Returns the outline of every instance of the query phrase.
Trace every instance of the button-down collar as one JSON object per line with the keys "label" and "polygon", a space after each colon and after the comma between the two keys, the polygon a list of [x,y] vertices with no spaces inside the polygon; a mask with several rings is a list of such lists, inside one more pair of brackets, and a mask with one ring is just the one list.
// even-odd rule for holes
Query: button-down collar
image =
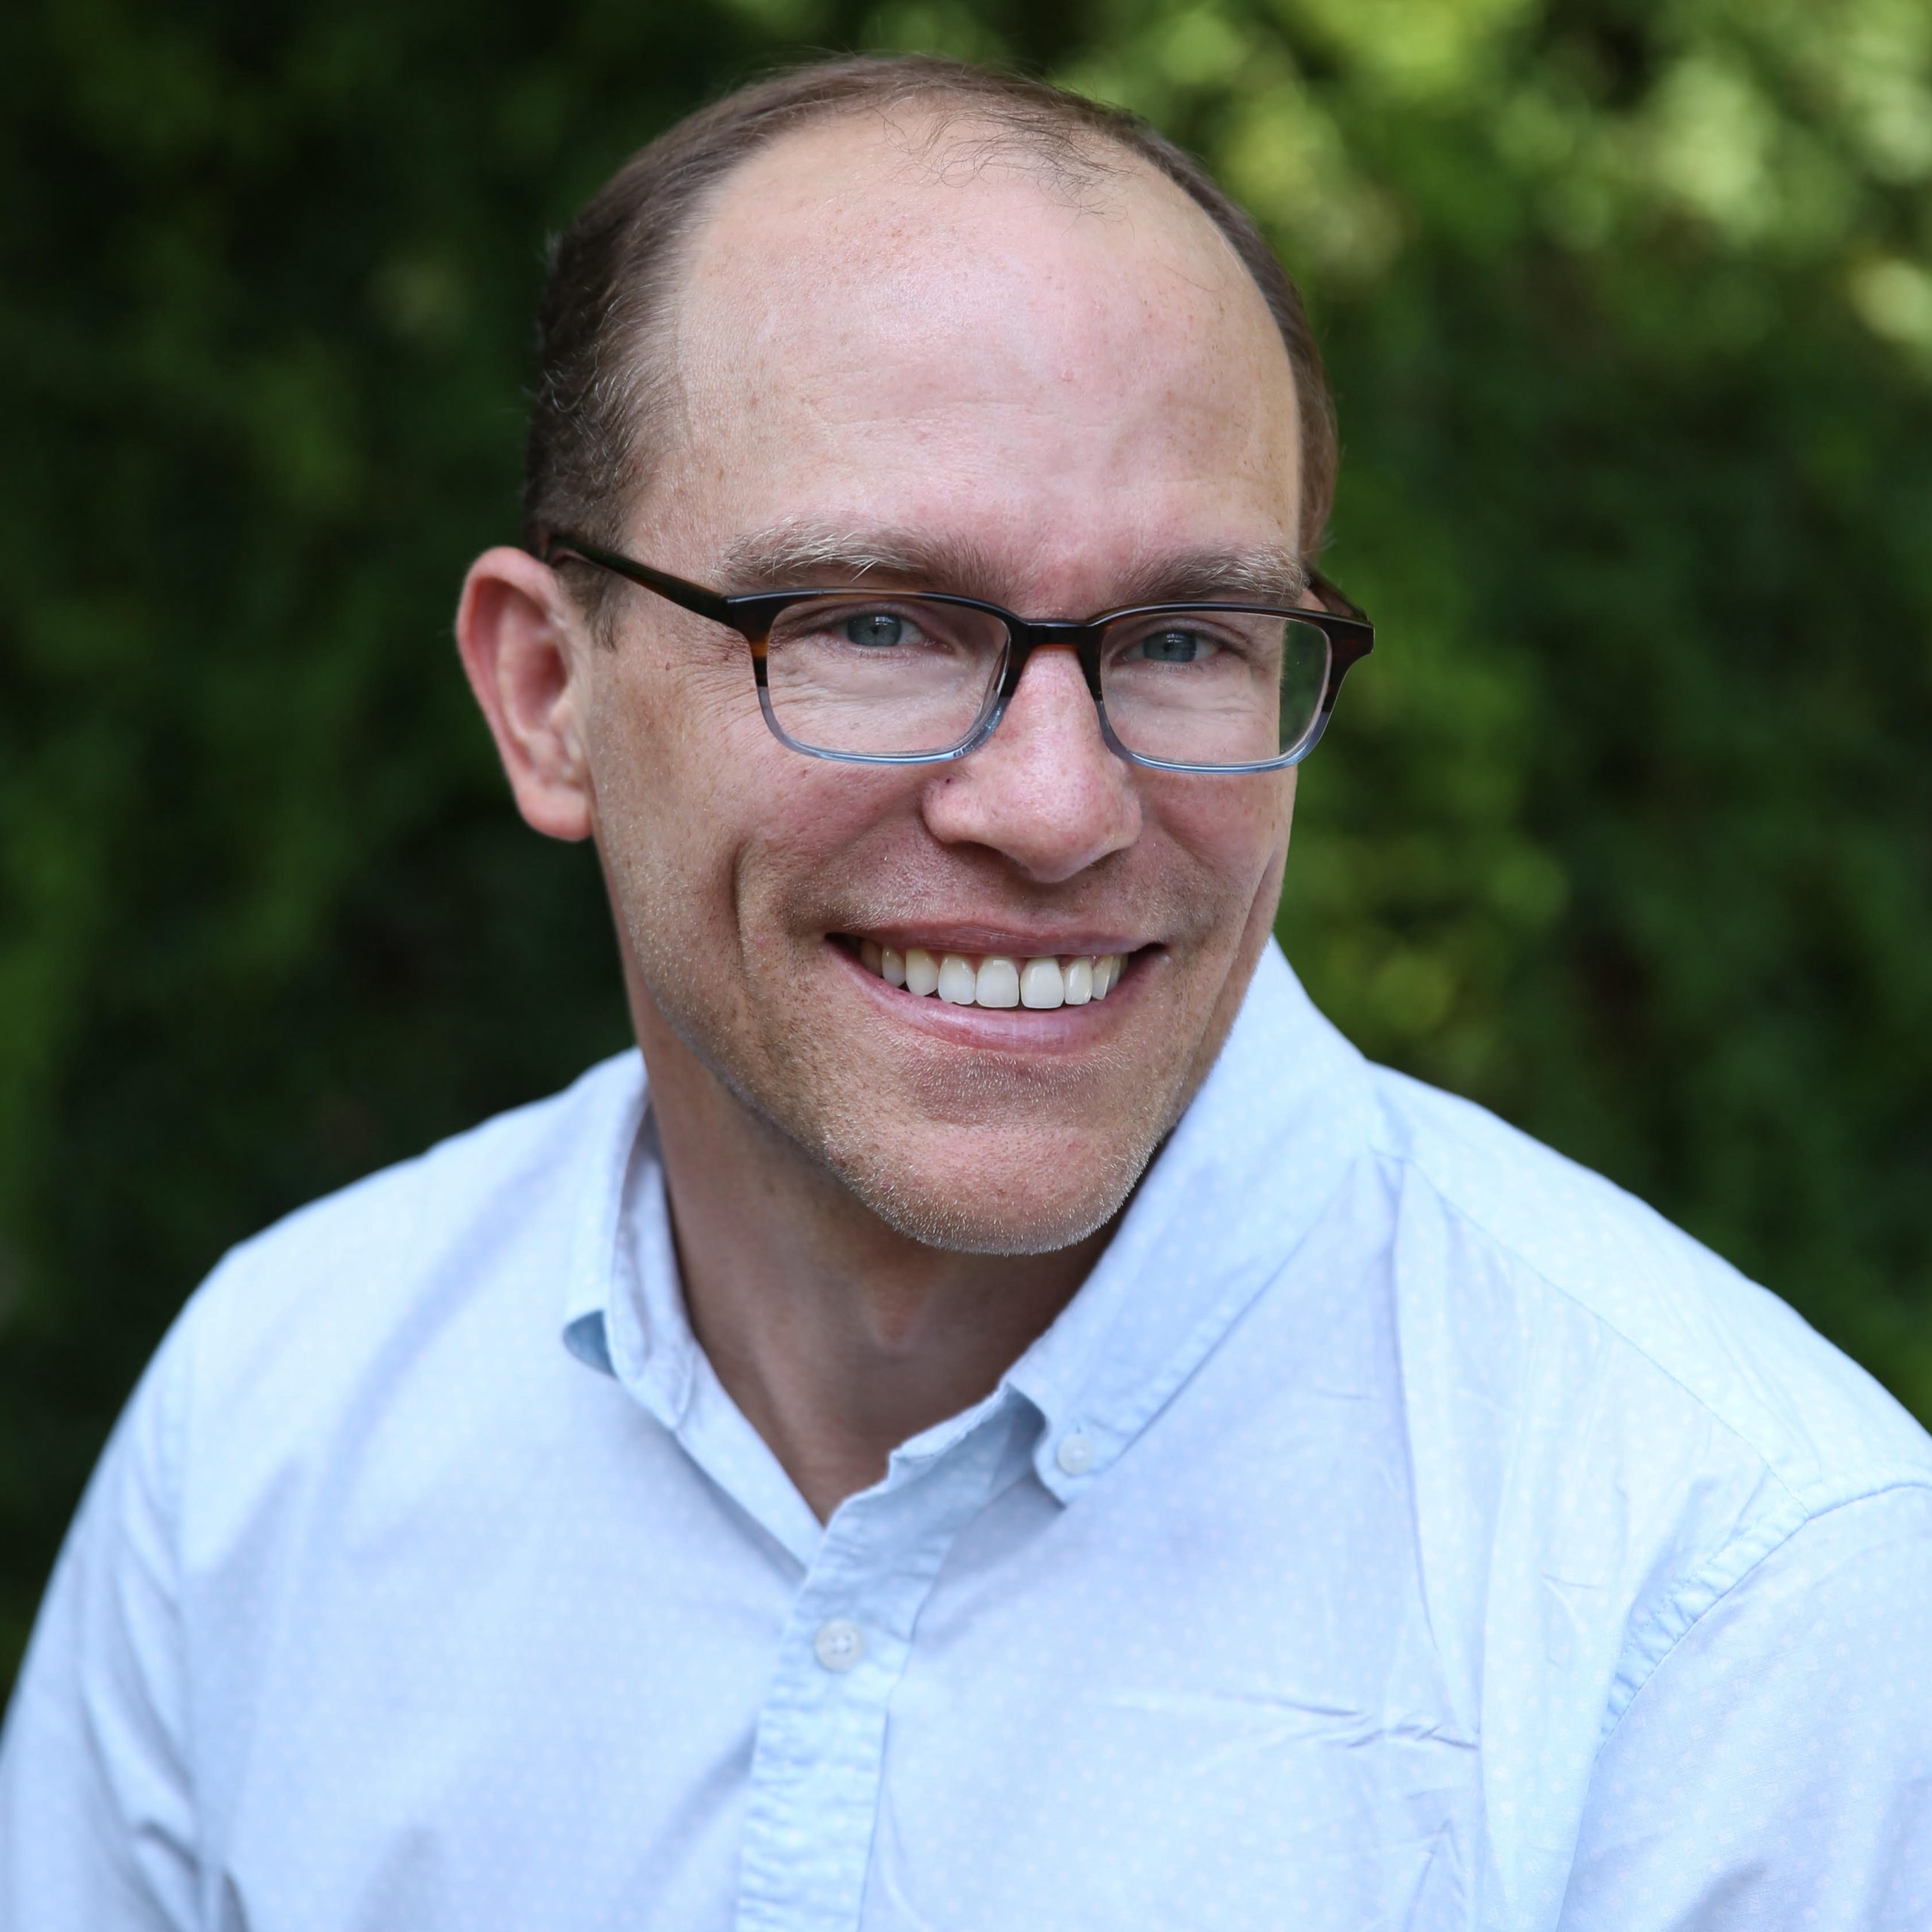
{"label": "button-down collar", "polygon": [[[1277,949],[1266,949],[1223,1050],[1183,1118],[1152,1164],[1093,1273],[1063,1312],[980,1404],[909,1440],[894,1457],[894,1469],[928,1465],[1020,1395],[1038,1417],[1032,1465],[1041,1483],[1063,1504],[1102,1478],[1233,1324],[1315,1222],[1367,1143],[1373,1100],[1362,1062],[1314,1010]],[[763,1460],[722,1412],[731,1408],[692,1333],[680,1291],[660,1154],[640,1060],[626,1079],[611,1082],[597,1128],[600,1156],[586,1171],[568,1276],[564,1335],[574,1354],[617,1379],[708,1466],[726,1456],[736,1488]],[[756,1515],[804,1562],[817,1545],[816,1523],[775,1466],[758,1472]]]}

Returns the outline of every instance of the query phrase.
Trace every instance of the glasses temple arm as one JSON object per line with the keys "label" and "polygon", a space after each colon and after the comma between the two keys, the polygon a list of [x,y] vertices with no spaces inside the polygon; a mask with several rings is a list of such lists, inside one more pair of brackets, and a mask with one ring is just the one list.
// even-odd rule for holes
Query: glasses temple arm
{"label": "glasses temple arm", "polygon": [[1312,568],[1308,571],[1308,587],[1326,610],[1336,615],[1345,617],[1357,623],[1367,623],[1367,614],[1346,595],[1332,581]]}
{"label": "glasses temple arm", "polygon": [[570,535],[558,534],[546,537],[540,547],[540,560],[554,568],[558,561],[574,559],[617,575],[703,617],[735,628],[729,600],[718,593]]}

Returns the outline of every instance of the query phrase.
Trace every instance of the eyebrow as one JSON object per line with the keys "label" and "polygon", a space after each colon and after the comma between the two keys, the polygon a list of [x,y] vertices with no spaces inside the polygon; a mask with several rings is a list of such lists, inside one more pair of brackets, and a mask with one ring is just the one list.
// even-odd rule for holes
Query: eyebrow
{"label": "eyebrow", "polygon": [[1127,603],[1149,603],[1197,599],[1294,603],[1309,589],[1309,570],[1294,552],[1263,546],[1226,550],[1192,550],[1166,557],[1151,558],[1130,575],[1124,586]]}
{"label": "eyebrow", "polygon": [[[889,577],[904,585],[1001,601],[1002,573],[980,546],[903,528],[853,533],[809,523],[793,522],[742,536],[725,547],[715,569],[728,590],[743,591],[862,583],[869,578]],[[1310,580],[1307,568],[1291,549],[1263,546],[1193,549],[1146,555],[1130,566],[1118,584],[1115,607],[1195,600],[1294,603],[1306,592]]]}

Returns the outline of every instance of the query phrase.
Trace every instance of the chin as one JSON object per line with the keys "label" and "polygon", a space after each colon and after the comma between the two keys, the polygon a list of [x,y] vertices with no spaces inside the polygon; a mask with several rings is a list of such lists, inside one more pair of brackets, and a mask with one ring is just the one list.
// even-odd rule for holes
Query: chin
{"label": "chin", "polygon": [[918,1162],[874,1148],[828,1147],[828,1162],[852,1195],[896,1233],[925,1246],[953,1253],[1017,1256],[1047,1254],[1073,1246],[1096,1233],[1118,1215],[1155,1151],[1161,1136],[1149,1134],[1128,1146],[1084,1149],[1078,1160],[1051,1164],[1028,1149],[988,1161]]}

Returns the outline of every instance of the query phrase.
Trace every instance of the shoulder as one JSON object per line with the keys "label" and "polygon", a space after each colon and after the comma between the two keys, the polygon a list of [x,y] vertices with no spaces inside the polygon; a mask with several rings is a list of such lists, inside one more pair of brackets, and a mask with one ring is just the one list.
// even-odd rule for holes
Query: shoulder
{"label": "shoulder", "polygon": [[[1417,1549],[1444,1676],[1481,1731],[1487,1781],[1522,1795],[1521,1816],[1495,1826],[1500,1891],[1529,1900],[1561,1881],[1546,1846],[1567,1841],[1603,1744],[1653,1676],[1700,1631],[1725,1634],[1709,1654],[1750,1672],[1826,1611],[1820,1584],[1860,1538],[1859,1586],[1899,1601],[1921,1567],[1932,1442],[1890,1396],[1775,1297],[1628,1194],[1464,1102],[1378,1069],[1371,1141],[1386,1234],[1386,1277]],[[1739,1606],[1769,1605],[1757,1636],[1730,1631]]]}
{"label": "shoulder", "polygon": [[1623,1189],[1520,1133],[1478,1106],[1378,1068],[1374,1150],[1390,1166],[1399,1205],[1398,1242],[1438,1260],[1420,1271],[1457,1300],[1461,1319],[1506,1332],[1517,1365],[1520,1401],[1568,1404],[1567,1437],[1600,1436],[1602,1424],[1574,1405],[1610,1380],[1642,1389],[1645,1414],[1672,1417],[1677,1431],[1711,1432],[1785,1494],[1798,1518],[1896,1484],[1932,1482],[1932,1441],[1894,1398],[1783,1302]]}
{"label": "shoulder", "polygon": [[518,1211],[543,1211],[561,1182],[582,1174],[583,1159],[641,1091],[641,1063],[633,1051],[599,1063],[558,1094],[501,1113],[425,1151],[295,1211],[232,1251],[223,1263],[224,1272],[282,1274],[318,1264],[334,1269],[349,1251],[406,1260],[461,1237],[476,1222]]}
{"label": "shoulder", "polygon": [[599,1064],[559,1094],[506,1112],[297,1211],[231,1251],[192,1298],[177,1326],[183,1372],[192,1378],[192,1413],[225,1433],[250,1426],[276,1434],[315,1423],[374,1379],[397,1386],[406,1367],[439,1358],[447,1368],[482,1328],[508,1324],[553,1340],[564,1323],[571,1268],[583,1264],[613,1216],[645,1089],[640,1060],[633,1051]]}

